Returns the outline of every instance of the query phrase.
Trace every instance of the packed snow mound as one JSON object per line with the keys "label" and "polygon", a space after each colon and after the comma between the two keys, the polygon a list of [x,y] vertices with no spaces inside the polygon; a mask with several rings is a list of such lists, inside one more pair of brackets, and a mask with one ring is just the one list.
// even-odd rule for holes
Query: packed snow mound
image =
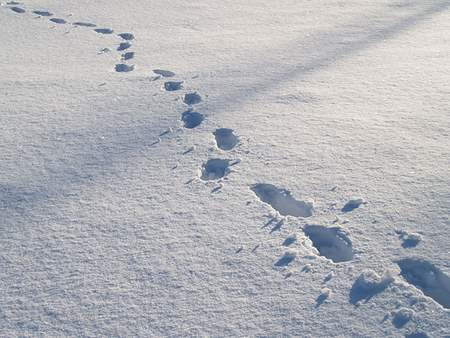
{"label": "packed snow mound", "polygon": [[354,283],[351,289],[349,297],[350,299],[350,303],[356,305],[363,300],[366,302],[370,300],[371,298],[385,290],[394,280],[390,274],[386,274],[383,276],[378,275],[375,271],[371,270],[364,270],[360,275]]}

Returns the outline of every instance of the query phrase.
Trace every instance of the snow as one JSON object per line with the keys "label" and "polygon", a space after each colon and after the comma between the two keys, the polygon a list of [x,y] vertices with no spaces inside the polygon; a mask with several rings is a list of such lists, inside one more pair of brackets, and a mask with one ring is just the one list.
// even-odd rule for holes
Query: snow
{"label": "snow", "polygon": [[450,335],[448,296],[450,288],[449,155],[450,2],[442,0],[316,1],[220,0],[196,1],[30,0],[0,4],[0,14],[0,179],[0,336],[163,336],[444,337]]}

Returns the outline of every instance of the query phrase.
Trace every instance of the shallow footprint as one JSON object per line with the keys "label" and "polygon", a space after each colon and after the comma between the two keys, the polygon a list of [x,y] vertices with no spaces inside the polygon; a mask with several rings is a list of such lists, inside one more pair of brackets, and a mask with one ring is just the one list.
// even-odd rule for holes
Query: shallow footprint
{"label": "shallow footprint", "polygon": [[15,12],[21,14],[26,12],[26,10],[20,7],[11,7],[10,9]]}
{"label": "shallow footprint", "polygon": [[85,22],[74,22],[73,24],[74,26],[87,27],[96,27],[96,24]]}
{"label": "shallow footprint", "polygon": [[123,53],[122,56],[122,60],[129,60],[134,58],[135,53],[133,52],[125,52],[127,53]]}
{"label": "shallow footprint", "polygon": [[116,64],[115,69],[116,72],[129,72],[134,70],[134,65],[118,64]]}
{"label": "shallow footprint", "polygon": [[153,72],[158,75],[161,75],[163,77],[172,77],[176,75],[175,73],[167,70],[155,69],[154,68]]}
{"label": "shallow footprint", "polygon": [[182,87],[183,81],[169,81],[164,83],[164,89],[167,91],[173,91],[180,90]]}
{"label": "shallow footprint", "polygon": [[67,22],[66,20],[59,18],[51,18],[50,21],[55,23],[58,24],[66,24]]}
{"label": "shallow footprint", "polygon": [[134,35],[131,33],[122,33],[118,34],[118,36],[125,40],[131,41],[129,40],[134,40]]}
{"label": "shallow footprint", "polygon": [[227,175],[230,171],[229,167],[230,165],[230,160],[218,159],[211,159],[209,160],[203,164],[202,171],[201,179],[204,180],[216,180],[221,178]]}
{"label": "shallow footprint", "polygon": [[214,131],[213,134],[215,137],[217,145],[220,149],[225,150],[230,150],[234,148],[238,143],[239,141],[238,137],[233,134],[233,130],[232,129],[224,128],[219,128]]}
{"label": "shallow footprint", "polygon": [[183,102],[188,105],[192,105],[200,103],[202,99],[201,100],[201,96],[196,92],[191,93],[185,94],[184,99],[183,97]]}
{"label": "shallow footprint", "polygon": [[96,28],[98,29],[94,29],[94,31],[100,34],[112,34],[114,31],[112,29],[108,28]]}
{"label": "shallow footprint", "polygon": [[184,127],[190,129],[192,129],[198,126],[203,122],[204,118],[205,118],[203,114],[197,112],[191,111],[187,111],[182,113],[182,117],[181,119],[184,123]]}
{"label": "shallow footprint", "polygon": [[41,16],[48,17],[53,16],[53,13],[46,11],[35,10],[34,12],[33,10],[33,13]]}
{"label": "shallow footprint", "polygon": [[127,49],[131,47],[131,43],[127,42],[122,42],[122,44],[121,42],[117,48],[118,51],[122,51]]}

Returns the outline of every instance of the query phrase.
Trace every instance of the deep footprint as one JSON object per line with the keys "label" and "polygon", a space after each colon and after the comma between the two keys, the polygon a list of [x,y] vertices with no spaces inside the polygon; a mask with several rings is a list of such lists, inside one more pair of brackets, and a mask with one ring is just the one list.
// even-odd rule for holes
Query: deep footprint
{"label": "deep footprint", "polygon": [[227,175],[230,171],[229,167],[230,165],[230,160],[218,159],[209,159],[204,165],[203,163],[201,179],[204,180],[216,180],[221,178]]}
{"label": "deep footprint", "polygon": [[198,93],[194,92],[192,93],[185,94],[184,99],[183,97],[183,102],[188,105],[192,105],[200,103],[202,101],[201,97]]}
{"label": "deep footprint", "polygon": [[319,251],[320,255],[332,260],[335,263],[348,261],[352,260],[354,255],[351,241],[343,231],[339,228],[334,227],[332,228],[328,228],[323,226],[313,225],[307,225],[304,229],[305,234],[309,237],[312,242],[314,247]]}
{"label": "deep footprint", "polygon": [[164,89],[167,91],[173,91],[180,90],[182,87],[183,81],[169,81],[164,83]]}
{"label": "deep footprint", "polygon": [[115,71],[118,72],[129,72],[134,70],[134,65],[118,64],[115,67]]}
{"label": "deep footprint", "polygon": [[154,69],[153,72],[158,75],[161,75],[163,77],[174,77],[176,74],[173,72],[165,70],[158,69]]}
{"label": "deep footprint", "polygon": [[51,18],[50,21],[55,23],[58,24],[65,24],[67,23],[66,20],[58,18]]}
{"label": "deep footprint", "polygon": [[26,10],[22,8],[18,7],[11,7],[10,9],[15,12],[21,14],[26,12]]}
{"label": "deep footprint", "polygon": [[182,113],[182,116],[181,120],[183,121],[184,125],[185,128],[192,129],[198,126],[203,122],[204,118],[205,118],[203,114],[196,112],[191,111],[187,111]]}
{"label": "deep footprint", "polygon": [[118,34],[118,36],[125,40],[129,41],[134,40],[134,35],[131,33],[122,33]]}
{"label": "deep footprint", "polygon": [[121,42],[117,48],[118,51],[122,51],[127,49],[131,47],[131,43],[127,42],[122,42],[122,44]]}
{"label": "deep footprint", "polygon": [[94,31],[100,34],[112,34],[114,31],[112,29],[106,28],[96,28],[98,29],[94,29]]}
{"label": "deep footprint", "polygon": [[219,128],[214,131],[213,134],[215,136],[217,147],[223,150],[230,150],[232,149],[238,144],[239,140],[237,136],[235,136],[232,129],[224,128]]}
{"label": "deep footprint", "polygon": [[122,56],[122,60],[129,60],[134,58],[135,53],[133,52],[125,52],[127,53],[123,53]]}
{"label": "deep footprint", "polygon": [[258,196],[261,201],[270,205],[282,215],[284,216],[289,215],[299,217],[308,217],[312,216],[313,212],[313,207],[312,203],[296,200],[291,194],[289,190],[283,189],[278,188],[271,184],[266,184],[262,183],[260,184],[255,184],[250,187],[253,192]]}
{"label": "deep footprint", "polygon": [[74,26],[87,27],[96,27],[96,24],[85,22],[74,22],[73,24]]}
{"label": "deep footprint", "polygon": [[33,12],[33,13],[41,16],[48,17],[53,16],[53,13],[46,11],[42,11],[36,10],[34,11]]}
{"label": "deep footprint", "polygon": [[417,258],[406,258],[408,259],[403,259],[396,262],[399,266],[401,270],[401,274],[406,281],[424,292],[424,294],[430,297],[447,309],[450,309],[450,277],[445,274],[431,263],[425,260]]}

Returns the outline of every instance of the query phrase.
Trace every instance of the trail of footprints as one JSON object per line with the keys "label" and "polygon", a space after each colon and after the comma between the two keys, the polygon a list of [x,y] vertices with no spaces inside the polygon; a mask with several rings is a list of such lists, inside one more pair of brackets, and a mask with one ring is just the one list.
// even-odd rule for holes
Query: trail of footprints
{"label": "trail of footprints", "polygon": [[[132,47],[131,41],[135,40],[134,34],[128,32],[116,34],[122,40],[116,47],[116,51],[125,53],[121,53],[119,62],[115,65],[114,70],[119,73],[130,72],[134,70],[136,66],[126,63],[135,58],[135,53],[127,50]],[[46,10],[31,10],[30,13],[38,16],[39,17],[47,18],[51,22],[58,25],[63,25],[70,24],[74,27],[91,28],[95,33],[103,35],[110,35],[114,34],[114,29],[102,27],[97,27],[97,24],[88,22],[78,21],[70,22],[63,18],[59,17],[55,17],[55,14]],[[11,1],[6,3],[6,6],[12,11],[18,14],[23,14],[28,12],[20,2]],[[110,51],[106,47],[103,52]]]}
{"label": "trail of footprints", "polygon": [[[450,277],[426,260],[419,258],[405,258],[395,262],[400,269],[400,274],[405,281],[430,297],[446,309],[450,309]],[[303,227],[303,232],[319,255],[328,259],[335,264],[351,261],[355,255],[352,242],[347,233],[341,227],[331,227],[313,224],[308,224]],[[256,183],[249,187],[259,200],[273,209],[282,217],[289,216],[303,219],[313,216],[314,212],[313,202],[298,200],[287,190],[268,183]],[[363,301],[367,302],[373,297],[388,288],[394,279],[389,276],[379,276],[374,272],[369,270],[362,273],[354,283],[349,294],[349,303],[356,305]],[[220,181],[231,172],[231,166],[238,164],[240,160],[233,160],[221,158],[209,158],[201,166],[200,181]],[[205,119],[205,115],[196,111],[195,106],[203,100],[199,93],[194,91],[185,93],[182,97],[182,102],[188,107],[179,117],[185,129],[194,129],[200,126]],[[123,40],[117,45],[116,50],[122,52],[120,62],[115,67],[116,72],[129,72],[134,70],[134,65],[125,62],[135,58],[135,53],[129,50],[132,46],[131,42],[135,39],[133,33],[120,33],[116,35]],[[239,138],[231,128],[219,128],[212,132],[218,149],[229,152],[239,145]],[[288,249],[273,263],[276,268],[285,268],[295,261],[298,252],[289,249],[297,240],[297,234],[290,234],[281,244]],[[168,92],[176,92],[184,89],[184,81],[175,81],[170,79],[177,75],[172,71],[160,69],[153,69],[155,76],[153,80],[164,79],[163,89]],[[397,233],[403,241],[402,247],[406,249],[415,247],[420,241],[420,236],[416,234],[410,234],[400,229]],[[394,313],[392,322],[395,327],[399,328],[406,324],[411,318],[409,309],[400,309]],[[75,21],[71,26],[78,27],[92,28],[96,33],[109,35],[114,34],[114,30],[109,28],[97,28],[96,24],[87,22]],[[54,13],[44,10],[33,10],[32,13],[41,17],[45,17],[55,24],[69,24],[65,19],[53,17]],[[366,204],[362,199],[351,199],[341,209],[342,214],[351,212]],[[273,218],[268,221],[264,227],[271,227],[270,233],[280,230],[284,221]],[[6,3],[10,10],[18,14],[22,14],[27,12],[19,2],[11,1]],[[320,306],[330,297],[331,291],[325,288],[316,300],[316,307]],[[330,273],[323,282],[327,282],[332,279],[334,273]],[[212,192],[220,190],[223,184],[219,184]],[[307,272],[311,269],[306,265],[302,271]],[[237,250],[236,254],[244,252],[242,247]],[[251,252],[255,252],[259,248],[258,244]],[[292,272],[287,272],[286,277],[292,276]],[[186,153],[193,151],[191,147]],[[411,338],[416,333],[410,333]]]}

